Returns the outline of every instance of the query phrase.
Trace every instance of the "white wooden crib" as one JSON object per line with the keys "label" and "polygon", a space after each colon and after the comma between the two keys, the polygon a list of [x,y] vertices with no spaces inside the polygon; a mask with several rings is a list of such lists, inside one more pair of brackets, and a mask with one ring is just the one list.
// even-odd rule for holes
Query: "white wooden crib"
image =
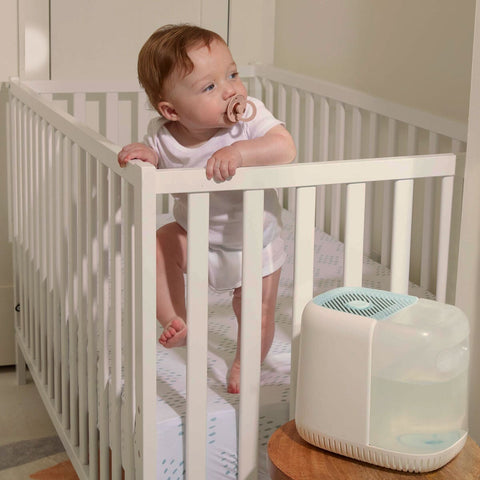
{"label": "white wooden crib", "polygon": [[[240,169],[231,181],[219,184],[206,180],[203,170],[176,169],[159,171],[137,160],[121,170],[116,161],[119,145],[141,139],[152,112],[146,109],[145,95],[133,85],[10,81],[9,122],[9,228],[14,256],[17,358],[18,381],[25,382],[26,363],[80,479],[133,479],[184,478],[198,480],[214,478],[208,466],[207,375],[209,300],[207,277],[208,216],[209,193],[224,190],[243,190],[245,219],[242,314],[242,371],[238,421],[238,441],[234,477],[244,480],[258,478],[258,433],[260,378],[260,303],[263,190],[278,188],[294,230],[292,296],[289,313],[291,328],[290,412],[294,412],[297,345],[303,308],[314,292],[315,228],[342,242],[342,284],[353,286],[364,283],[365,258],[371,257],[389,271],[388,289],[406,293],[411,279],[442,301],[453,301],[459,226],[450,220],[458,218],[461,204],[461,164],[454,155],[465,151],[465,132],[462,126],[320,81],[270,67],[253,66],[241,71],[251,94],[262,99],[278,118],[284,119],[298,146],[297,164]],[[187,289],[188,344],[186,350],[186,393],[184,451],[177,476],[167,477],[158,466],[157,433],[157,337],[155,315],[155,231],[158,214],[168,212],[170,193],[189,193],[189,229]]]}

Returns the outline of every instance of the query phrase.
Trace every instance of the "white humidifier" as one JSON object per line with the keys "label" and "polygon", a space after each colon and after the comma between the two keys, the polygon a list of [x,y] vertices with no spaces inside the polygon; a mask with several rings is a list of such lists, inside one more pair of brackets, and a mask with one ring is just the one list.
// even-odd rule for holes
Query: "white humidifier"
{"label": "white humidifier", "polygon": [[379,466],[405,471],[423,472],[437,469],[452,459],[465,445],[467,434],[468,321],[464,314],[456,307],[417,297],[364,288],[338,288],[315,297],[304,309],[302,320],[295,419],[298,432],[303,439],[318,447]]}

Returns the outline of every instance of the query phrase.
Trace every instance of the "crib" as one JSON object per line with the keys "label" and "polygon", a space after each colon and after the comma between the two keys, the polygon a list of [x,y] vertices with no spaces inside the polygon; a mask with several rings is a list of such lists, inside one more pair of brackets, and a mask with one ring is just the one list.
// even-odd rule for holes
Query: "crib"
{"label": "crib", "polygon": [[[241,168],[232,180],[222,183],[207,181],[201,169],[160,170],[136,160],[122,170],[115,159],[120,145],[141,139],[154,112],[147,108],[145,94],[133,83],[27,82],[12,78],[9,84],[8,135],[9,237],[13,247],[16,315],[17,370],[19,383],[25,383],[27,366],[80,479],[160,479],[269,478],[264,463],[266,441],[273,430],[293,416],[295,401],[296,365],[301,316],[304,305],[319,291],[338,286],[367,286],[454,302],[456,265],[466,131],[463,126],[351,90],[269,66],[255,65],[240,70],[250,94],[261,99],[285,123],[296,143],[299,155],[293,165]],[[244,248],[242,318],[241,394],[236,397],[225,393],[225,363],[235,322],[227,311],[229,298],[209,292],[207,269],[209,193],[226,190],[242,190],[244,201]],[[169,352],[159,346],[155,314],[155,229],[170,218],[171,193],[189,194],[187,299],[188,347]],[[276,339],[264,366],[260,366],[261,267],[263,190],[277,188],[283,207],[288,259],[282,275]],[[177,448],[178,458],[170,457],[169,450]]]}

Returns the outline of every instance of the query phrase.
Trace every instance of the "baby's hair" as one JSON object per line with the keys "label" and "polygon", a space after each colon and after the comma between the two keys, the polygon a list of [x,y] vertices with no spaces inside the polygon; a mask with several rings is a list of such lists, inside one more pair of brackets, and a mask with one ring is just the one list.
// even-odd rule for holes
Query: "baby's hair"
{"label": "baby's hair", "polygon": [[197,26],[185,24],[178,25],[165,25],[154,32],[145,43],[139,53],[137,67],[139,82],[145,90],[152,106],[157,110],[158,103],[163,100],[163,92],[166,81],[174,71],[181,75],[186,76],[193,70],[194,66],[187,52],[194,46],[209,46],[215,40],[225,43],[221,36],[216,33]]}

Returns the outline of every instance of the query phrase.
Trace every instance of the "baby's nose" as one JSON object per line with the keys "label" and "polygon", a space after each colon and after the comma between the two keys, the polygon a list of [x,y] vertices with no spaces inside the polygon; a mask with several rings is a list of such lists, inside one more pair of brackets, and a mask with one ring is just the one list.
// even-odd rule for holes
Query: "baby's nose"
{"label": "baby's nose", "polygon": [[225,100],[229,99],[230,98],[236,94],[236,92],[232,85],[226,85],[224,89],[223,95]]}

